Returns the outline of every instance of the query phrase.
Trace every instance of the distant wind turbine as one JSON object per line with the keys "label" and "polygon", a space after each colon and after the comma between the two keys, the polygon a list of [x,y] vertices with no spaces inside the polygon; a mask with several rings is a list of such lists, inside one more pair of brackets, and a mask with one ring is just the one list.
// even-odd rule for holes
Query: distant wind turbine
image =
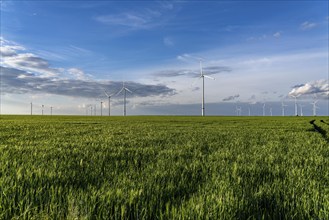
{"label": "distant wind turbine", "polygon": [[299,96],[293,95],[290,96],[293,97],[295,101],[295,116],[299,115],[298,114],[297,100],[297,97]]}
{"label": "distant wind turbine", "polygon": [[315,100],[312,102],[311,103],[313,106],[313,116],[316,116],[316,109],[320,108],[316,106],[316,104],[318,101],[319,100]]}
{"label": "distant wind turbine", "polygon": [[270,110],[270,116],[273,116],[272,108],[271,106],[269,112]]}
{"label": "distant wind turbine", "polygon": [[266,103],[264,101],[263,108],[263,116],[265,116],[265,111]]}
{"label": "distant wind turbine", "polygon": [[124,92],[124,105],[123,112],[123,116],[126,116],[126,92],[132,93],[132,91],[130,91],[127,87],[126,88],[124,83],[123,81],[123,86],[121,90],[117,93],[117,95],[121,93],[122,92]]}
{"label": "distant wind turbine", "polygon": [[205,77],[211,79],[215,80],[215,78],[209,76],[204,74],[203,71],[202,65],[202,61],[200,58],[199,62],[200,60],[200,74],[199,79],[202,78],[202,116],[205,116],[205,96],[204,94],[205,88],[204,84],[205,86],[204,79]]}
{"label": "distant wind turbine", "polygon": [[108,116],[112,115],[111,114],[110,107],[110,103],[111,97],[115,94],[111,94],[107,93],[108,92],[104,90],[105,95],[108,97],[108,105],[109,109]]}
{"label": "distant wind turbine", "polygon": [[32,101],[30,104],[31,112],[31,116],[32,114]]}
{"label": "distant wind turbine", "polygon": [[282,100],[281,104],[282,112],[282,116],[285,116],[285,108],[287,105],[286,106]]}
{"label": "distant wind turbine", "polygon": [[300,116],[303,116],[303,107],[305,107],[301,104],[299,105],[300,107]]}
{"label": "distant wind turbine", "polygon": [[236,105],[236,114],[237,116],[241,116],[242,109],[241,108],[241,107]]}
{"label": "distant wind turbine", "polygon": [[44,115],[44,105],[42,105],[42,115]]}
{"label": "distant wind turbine", "polygon": [[51,105],[50,110],[51,115],[52,115],[52,111],[53,107]]}
{"label": "distant wind turbine", "polygon": [[101,103],[100,108],[101,110],[100,109],[101,113],[101,117],[102,115],[102,110],[103,102],[101,100],[100,104]]}

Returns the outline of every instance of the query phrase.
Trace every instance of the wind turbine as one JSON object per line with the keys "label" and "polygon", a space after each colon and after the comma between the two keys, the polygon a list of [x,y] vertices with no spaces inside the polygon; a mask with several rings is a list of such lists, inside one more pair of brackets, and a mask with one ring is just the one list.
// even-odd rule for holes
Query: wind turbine
{"label": "wind turbine", "polygon": [[299,115],[303,116],[303,108],[304,106],[300,104],[299,107],[300,105],[300,112],[301,114]]}
{"label": "wind turbine", "polygon": [[282,100],[281,104],[282,110],[282,116],[285,116],[285,108],[284,107],[288,106],[284,104]]}
{"label": "wind turbine", "polygon": [[52,111],[53,107],[51,105],[50,110],[51,115],[52,115]]}
{"label": "wind turbine", "polygon": [[110,116],[110,101],[111,97],[115,94],[110,94],[108,93],[104,90],[105,95],[108,97],[108,103],[109,109],[108,116]]}
{"label": "wind turbine", "polygon": [[103,102],[101,100],[100,104],[101,103],[100,109],[101,113],[101,117],[102,115],[102,110]]}
{"label": "wind turbine", "polygon": [[271,106],[269,112],[270,110],[270,116],[273,116],[272,108]]}
{"label": "wind turbine", "polygon": [[30,104],[31,112],[31,116],[32,114],[32,101]]}
{"label": "wind turbine", "polygon": [[310,103],[313,105],[313,116],[316,116],[316,109],[320,107],[315,106],[317,105],[315,104],[319,101],[318,100],[314,100],[314,101]]}
{"label": "wind turbine", "polygon": [[264,101],[263,108],[263,116],[265,116],[265,111],[266,103]]}
{"label": "wind turbine", "polygon": [[248,108],[248,115],[251,116],[251,109],[249,105]]}
{"label": "wind turbine", "polygon": [[236,110],[236,115],[238,116],[242,116],[241,115],[242,110],[240,106],[236,105],[236,109],[235,112]]}
{"label": "wind turbine", "polygon": [[123,90],[124,94],[124,103],[123,116],[126,116],[126,92],[129,91],[127,92],[132,93],[132,91],[130,91],[127,87],[126,88],[124,83],[123,81],[123,86],[121,90],[117,93],[117,95],[121,93]]}
{"label": "wind turbine", "polygon": [[295,116],[299,115],[298,114],[297,100],[297,97],[299,96],[295,95],[291,95],[291,98],[292,96],[295,100]]}
{"label": "wind turbine", "polygon": [[211,79],[215,80],[216,79],[207,75],[203,74],[202,64],[202,60],[200,58],[200,75],[199,79],[202,78],[202,116],[206,115],[205,114],[205,104],[204,91],[205,91],[204,84],[205,86],[204,82],[204,79],[205,77]]}
{"label": "wind turbine", "polygon": [[44,105],[42,105],[42,116],[44,112]]}

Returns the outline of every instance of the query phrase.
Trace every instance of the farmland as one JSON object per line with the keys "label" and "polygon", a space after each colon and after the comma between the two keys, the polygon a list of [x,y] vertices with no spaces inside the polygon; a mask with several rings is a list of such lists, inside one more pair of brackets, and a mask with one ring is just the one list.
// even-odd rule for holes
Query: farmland
{"label": "farmland", "polygon": [[0,219],[249,219],[329,219],[329,117],[173,117],[169,116],[95,117],[63,116],[0,116]]}

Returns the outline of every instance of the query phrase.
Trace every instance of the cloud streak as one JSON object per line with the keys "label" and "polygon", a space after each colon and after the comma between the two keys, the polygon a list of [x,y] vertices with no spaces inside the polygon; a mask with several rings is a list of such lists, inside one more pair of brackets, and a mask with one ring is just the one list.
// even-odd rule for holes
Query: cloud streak
{"label": "cloud streak", "polygon": [[318,25],[315,23],[313,23],[307,21],[303,22],[300,26],[300,29],[303,30],[303,31],[312,29],[316,27]]}
{"label": "cloud streak", "polygon": [[230,96],[223,99],[221,100],[224,101],[231,101],[236,99],[240,97],[240,95],[239,94],[235,94],[237,95]]}
{"label": "cloud streak", "polygon": [[[198,69],[173,69],[171,70],[164,70],[156,72],[152,74],[153,76],[166,78],[169,77],[178,77],[183,76],[195,78],[200,76],[200,70]],[[208,67],[204,67],[203,69],[203,73],[207,75],[212,75],[224,72],[230,72],[233,70],[229,67],[225,66],[210,66]]]}
{"label": "cloud streak", "polygon": [[129,30],[142,30],[151,29],[165,24],[172,18],[172,14],[175,10],[174,4],[168,3],[159,2],[154,5],[150,7],[139,10],[134,10],[126,11],[121,13],[113,14],[107,14],[101,15],[94,17],[94,20],[102,24],[115,27],[127,28]]}

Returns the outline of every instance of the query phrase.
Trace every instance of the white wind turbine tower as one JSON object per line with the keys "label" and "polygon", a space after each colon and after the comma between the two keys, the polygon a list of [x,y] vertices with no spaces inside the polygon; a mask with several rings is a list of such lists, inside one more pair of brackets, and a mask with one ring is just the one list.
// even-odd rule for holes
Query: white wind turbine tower
{"label": "white wind turbine tower", "polygon": [[205,116],[205,97],[204,93],[205,89],[204,84],[205,86],[204,82],[204,79],[205,77],[211,79],[215,80],[216,79],[207,75],[203,74],[202,61],[202,59],[199,60],[200,64],[200,75],[199,79],[202,78],[202,116]]}
{"label": "white wind turbine tower", "polygon": [[239,116],[239,109],[237,105],[236,104],[235,113],[236,111],[236,116]]}
{"label": "white wind turbine tower", "polygon": [[101,106],[100,104],[101,117],[102,115],[102,113],[103,101],[100,102]]}
{"label": "white wind turbine tower", "polygon": [[109,100],[109,105],[108,103],[109,107],[109,116],[111,116],[111,97],[115,94],[113,93],[111,94],[107,93],[104,89],[104,92],[106,96]]}
{"label": "white wind turbine tower", "polygon": [[236,110],[235,108],[236,114],[237,116],[241,116],[242,109],[240,105],[239,107],[236,102]]}
{"label": "white wind turbine tower", "polygon": [[266,103],[264,101],[263,108],[263,116],[265,116],[265,111]]}
{"label": "white wind turbine tower", "polygon": [[300,108],[300,114],[301,112],[300,116],[303,116],[303,107],[305,107],[301,104],[299,104]]}
{"label": "white wind turbine tower", "polygon": [[123,116],[126,116],[126,92],[129,91],[127,92],[132,93],[132,91],[130,91],[127,87],[126,88],[124,83],[123,81],[123,86],[121,90],[117,93],[117,95],[121,93],[123,90],[124,94],[124,103]]}
{"label": "white wind turbine tower", "polygon": [[295,101],[295,116],[299,115],[298,114],[298,110],[297,101],[297,97],[299,96],[295,95],[291,95],[291,97],[293,97]]}
{"label": "white wind turbine tower", "polygon": [[282,100],[281,104],[282,112],[282,116],[285,116],[285,107],[288,106],[284,104]]}
{"label": "white wind turbine tower", "polygon": [[269,112],[270,110],[270,116],[273,116],[272,108],[271,106]]}
{"label": "white wind turbine tower", "polygon": [[315,106],[317,105],[315,104],[319,101],[318,100],[314,100],[314,101],[310,103],[313,105],[313,116],[316,116],[316,109],[320,107]]}
{"label": "white wind turbine tower", "polygon": [[110,103],[111,97],[115,94],[110,94],[108,93],[104,90],[105,95],[108,97],[108,104],[109,110],[108,115],[109,117],[111,113],[110,108]]}

